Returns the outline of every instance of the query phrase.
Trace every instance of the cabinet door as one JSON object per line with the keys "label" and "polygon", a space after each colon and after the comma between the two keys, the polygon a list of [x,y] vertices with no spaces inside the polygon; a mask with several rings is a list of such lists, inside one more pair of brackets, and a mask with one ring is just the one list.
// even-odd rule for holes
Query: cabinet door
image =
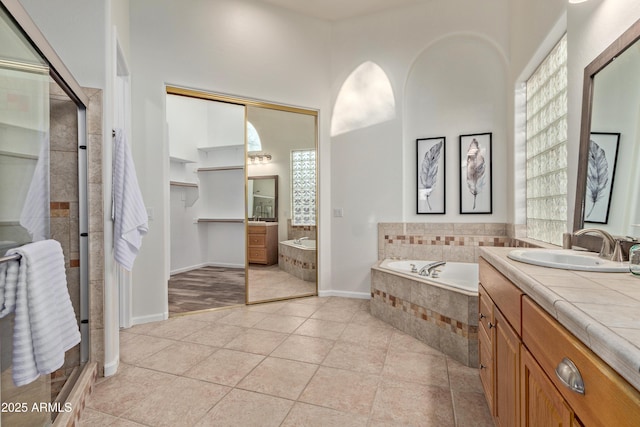
{"label": "cabinet door", "polygon": [[495,323],[490,328],[495,330],[494,374],[495,382],[494,394],[495,416],[496,425],[503,427],[511,427],[518,426],[520,421],[520,402],[519,398],[520,388],[520,351],[521,343],[519,337],[506,320],[500,311],[494,306],[493,311]]}
{"label": "cabinet door", "polygon": [[521,356],[522,360],[521,399],[522,427],[535,427],[539,426],[552,427],[568,427],[580,425],[578,421],[573,424],[573,414],[562,396],[547,377],[543,370],[537,363],[531,354],[530,354],[523,345]]}
{"label": "cabinet door", "polygon": [[478,334],[479,346],[480,378],[491,414],[495,415],[493,400],[494,393],[493,386],[494,382],[493,373],[493,335],[494,329],[489,329],[488,325],[494,325],[493,312],[493,303],[481,284],[479,287],[479,322]]}

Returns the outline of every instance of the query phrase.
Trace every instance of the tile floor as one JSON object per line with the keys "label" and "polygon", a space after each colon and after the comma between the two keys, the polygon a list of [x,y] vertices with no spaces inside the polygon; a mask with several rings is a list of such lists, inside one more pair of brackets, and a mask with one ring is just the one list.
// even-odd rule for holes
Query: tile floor
{"label": "tile floor", "polygon": [[250,264],[248,271],[248,302],[269,300],[303,295],[316,294],[316,283],[305,281],[292,275],[280,269],[278,265],[264,266],[254,264]]}
{"label": "tile floor", "polygon": [[367,301],[332,297],[324,298],[313,297],[303,299],[199,313],[134,327],[121,332],[121,365],[116,376],[98,380],[81,418],[83,426],[358,426],[493,426],[476,369],[466,367],[370,315]]}

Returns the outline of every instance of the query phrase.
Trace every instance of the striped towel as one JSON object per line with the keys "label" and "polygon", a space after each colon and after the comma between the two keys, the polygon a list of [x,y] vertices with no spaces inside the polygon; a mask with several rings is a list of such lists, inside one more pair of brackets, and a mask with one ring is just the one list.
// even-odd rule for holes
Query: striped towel
{"label": "striped towel", "polygon": [[20,254],[22,259],[0,264],[0,318],[15,311],[15,322],[13,340],[13,379],[16,386],[28,384],[36,379],[41,375],[50,373],[61,367],[64,362],[65,352],[80,342],[80,334],[74,310],[68,293],[63,252],[59,242],[52,240],[44,240],[7,251],[6,255]]}
{"label": "striped towel", "polygon": [[114,259],[127,270],[131,271],[135,259],[142,244],[142,237],[148,232],[147,213],[138,183],[134,164],[130,150],[126,142],[124,133],[121,129],[117,129],[114,143],[113,174],[113,209],[114,231]]}

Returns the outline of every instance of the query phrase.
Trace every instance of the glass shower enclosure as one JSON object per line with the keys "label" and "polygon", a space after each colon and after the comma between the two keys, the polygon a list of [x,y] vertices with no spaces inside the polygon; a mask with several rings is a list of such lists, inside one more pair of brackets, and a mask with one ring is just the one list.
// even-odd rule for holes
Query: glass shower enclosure
{"label": "glass shower enclosure", "polygon": [[[37,240],[56,239],[63,248],[68,288],[82,337],[81,343],[66,352],[63,366],[58,370],[19,387],[14,384],[12,377],[12,351],[14,335],[14,316],[11,312],[0,315],[0,399],[2,403],[0,425],[13,426],[21,425],[30,426],[50,425],[58,413],[65,410],[64,401],[88,356],[88,265],[86,173],[86,97],[16,0],[1,0],[0,5],[0,258],[8,250]],[[4,291],[0,288],[0,314],[4,307]]]}

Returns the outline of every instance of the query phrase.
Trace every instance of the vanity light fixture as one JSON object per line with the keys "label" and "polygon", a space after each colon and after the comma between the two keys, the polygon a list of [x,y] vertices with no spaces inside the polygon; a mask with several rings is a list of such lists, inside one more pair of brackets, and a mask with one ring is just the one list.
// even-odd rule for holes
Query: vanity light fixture
{"label": "vanity light fixture", "polygon": [[252,153],[248,153],[248,159],[251,164],[262,164],[270,162],[272,158],[272,155],[268,153],[258,152],[250,152]]}
{"label": "vanity light fixture", "polygon": [[575,4],[582,3],[587,1],[589,0],[569,0],[570,5],[571,4]]}

